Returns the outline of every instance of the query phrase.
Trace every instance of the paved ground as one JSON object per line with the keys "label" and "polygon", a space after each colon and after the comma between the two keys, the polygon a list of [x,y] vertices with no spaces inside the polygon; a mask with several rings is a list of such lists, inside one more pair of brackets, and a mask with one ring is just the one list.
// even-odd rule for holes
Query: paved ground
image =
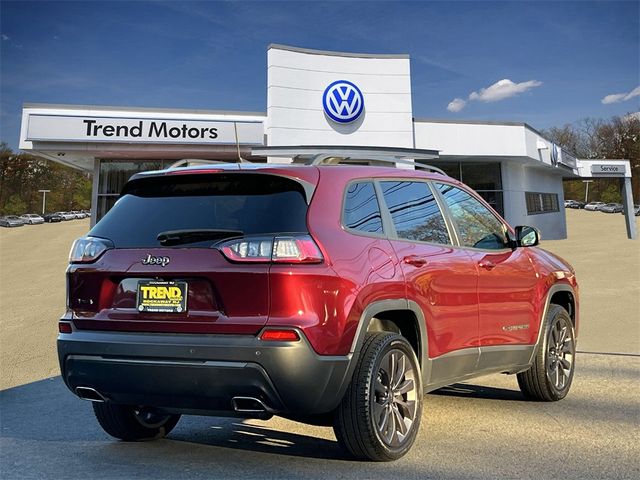
{"label": "paved ground", "polygon": [[22,384],[58,374],[55,340],[57,333],[57,321],[65,309],[65,271],[68,261],[68,255],[72,242],[89,231],[89,219],[14,228],[0,228],[0,342],[0,389]]}
{"label": "paved ground", "polygon": [[[640,239],[632,242],[627,239],[623,215],[567,209],[568,240],[542,242],[542,246],[568,260],[575,267],[580,287],[581,313],[581,327],[578,346],[581,351],[640,353]],[[636,217],[636,228],[640,235],[640,217]]]}
{"label": "paved ground", "polygon": [[492,376],[427,395],[421,431],[415,447],[404,459],[387,465],[348,461],[341,453],[330,429],[311,427],[280,419],[267,422],[185,416],[167,440],[131,445],[115,441],[102,433],[92,417],[91,406],[68,393],[57,376],[55,352],[56,319],[64,308],[64,270],[70,242],[89,228],[86,220],[0,231],[1,381],[0,390],[0,478],[84,479],[177,478],[477,478],[639,478],[640,446],[640,355],[640,326],[640,243],[626,241],[622,216],[578,211],[568,211],[569,240],[543,243],[545,248],[560,254],[575,265],[581,283],[582,321],[579,350],[593,352],[613,352],[619,355],[579,354],[573,389],[565,401],[549,404],[523,401],[513,377]]}
{"label": "paved ground", "polygon": [[561,402],[549,404],[523,401],[513,377],[492,376],[470,384],[461,384],[427,396],[419,438],[407,456],[397,462],[382,464],[350,461],[344,458],[330,429],[303,425],[280,419],[265,422],[201,417],[184,417],[169,438],[160,441],[131,444],[115,441],[101,432],[93,418],[90,404],[70,395],[57,377],[0,392],[2,411],[2,432],[0,438],[0,477],[4,479],[32,478],[43,479],[155,479],[217,478],[268,479],[272,478],[381,479],[428,479],[503,478],[564,479],[639,478],[640,430],[638,385],[640,361],[637,357],[581,355],[571,395]]}

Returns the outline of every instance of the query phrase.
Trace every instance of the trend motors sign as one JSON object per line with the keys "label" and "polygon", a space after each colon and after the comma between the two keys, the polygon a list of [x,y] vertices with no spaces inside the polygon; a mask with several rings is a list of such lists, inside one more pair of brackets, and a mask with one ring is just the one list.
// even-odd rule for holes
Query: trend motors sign
{"label": "trend motors sign", "polygon": [[246,122],[133,118],[93,117],[31,114],[28,120],[26,140],[31,141],[96,142],[153,143],[229,144],[239,143],[262,145],[264,132],[262,122]]}
{"label": "trend motors sign", "polygon": [[325,114],[333,121],[344,124],[352,122],[359,118],[363,111],[364,107],[364,98],[362,93],[358,87],[351,82],[344,80],[339,80],[330,84],[324,91],[322,99],[323,107]]}

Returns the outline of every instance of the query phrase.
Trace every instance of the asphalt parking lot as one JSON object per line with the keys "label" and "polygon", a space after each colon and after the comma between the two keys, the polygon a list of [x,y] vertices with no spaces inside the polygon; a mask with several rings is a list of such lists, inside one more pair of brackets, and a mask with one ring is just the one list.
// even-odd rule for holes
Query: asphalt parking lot
{"label": "asphalt parking lot", "polygon": [[582,324],[578,345],[579,353],[573,387],[566,400],[550,404],[525,401],[519,392],[515,377],[494,375],[442,389],[427,396],[419,437],[409,454],[397,462],[382,464],[349,461],[340,450],[330,428],[312,427],[281,419],[266,421],[197,417],[184,417],[166,440],[131,444],[115,441],[102,432],[93,418],[90,404],[71,396],[58,377],[54,346],[56,318],[64,307],[64,266],[69,242],[89,226],[81,221],[0,231],[0,290],[2,345],[2,384],[0,394],[0,477],[4,479],[40,478],[44,479],[303,478],[529,478],[554,479],[638,478],[640,474],[640,321],[640,243],[626,241],[622,216],[578,211],[568,211],[569,240],[544,243],[544,247],[560,254],[575,265],[581,284]]}

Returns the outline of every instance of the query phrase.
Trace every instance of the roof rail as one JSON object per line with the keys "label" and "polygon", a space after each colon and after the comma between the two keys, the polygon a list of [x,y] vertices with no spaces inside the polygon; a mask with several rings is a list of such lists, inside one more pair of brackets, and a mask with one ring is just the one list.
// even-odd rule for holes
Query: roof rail
{"label": "roof rail", "polygon": [[393,165],[400,164],[413,166],[414,168],[433,172],[446,176],[448,176],[443,170],[437,167],[413,160],[396,158],[388,158],[380,157],[372,159],[361,158],[339,157],[323,154],[319,154],[309,159],[309,161],[301,163],[312,165],[329,165],[352,164],[361,164],[365,162],[379,162],[391,164]]}
{"label": "roof rail", "polygon": [[426,170],[447,176],[441,169],[423,162],[438,159],[440,153],[436,150],[432,150],[398,147],[386,147],[347,145],[283,145],[281,146],[272,146],[256,147],[252,149],[252,154],[261,156],[286,158],[295,164],[316,165],[332,165],[347,164],[384,165],[395,166],[399,164],[411,166],[416,169]]}
{"label": "roof rail", "polygon": [[181,159],[166,167],[167,169],[180,168],[184,168],[195,165],[206,165],[224,163],[231,163],[229,162],[216,160],[198,159]]}

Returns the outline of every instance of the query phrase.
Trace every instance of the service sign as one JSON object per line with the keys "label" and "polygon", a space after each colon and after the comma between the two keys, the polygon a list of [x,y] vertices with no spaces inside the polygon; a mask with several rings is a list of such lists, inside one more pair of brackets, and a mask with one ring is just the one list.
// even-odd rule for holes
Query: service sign
{"label": "service sign", "polygon": [[262,145],[264,132],[261,122],[186,120],[139,118],[94,117],[29,114],[26,141],[57,141],[147,143],[234,144],[237,140],[241,143]]}
{"label": "service sign", "polygon": [[597,164],[591,164],[591,173],[594,174],[622,175],[625,175],[626,171],[625,169],[625,165],[598,164]]}
{"label": "service sign", "polygon": [[141,312],[164,313],[181,313],[186,311],[187,305],[187,293],[188,291],[186,282],[153,281],[141,281],[138,283],[137,296],[137,309]]}

